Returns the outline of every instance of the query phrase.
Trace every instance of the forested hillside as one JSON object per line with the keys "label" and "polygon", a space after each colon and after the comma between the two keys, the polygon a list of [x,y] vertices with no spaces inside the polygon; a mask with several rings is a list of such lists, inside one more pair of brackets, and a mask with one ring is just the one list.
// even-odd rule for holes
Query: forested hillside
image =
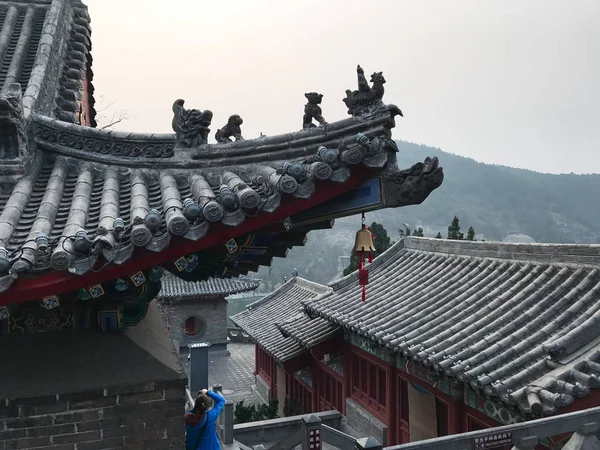
{"label": "forested hillside", "polygon": [[[393,241],[398,238],[398,230],[405,222],[412,228],[423,227],[425,236],[434,237],[439,231],[445,237],[452,218],[458,216],[464,233],[470,225],[476,230],[476,239],[503,240],[509,234],[527,234],[538,242],[571,243],[600,243],[600,175],[583,175],[567,174],[555,175],[480,163],[471,159],[447,153],[435,148],[399,141],[398,165],[403,169],[429,156],[438,156],[445,173],[444,183],[421,205],[367,213],[367,221],[383,223]],[[336,221],[335,229],[311,232],[306,246],[292,249],[287,259],[275,259],[270,276],[267,269],[261,269],[258,276],[266,281],[266,290],[281,282],[295,267],[301,276],[320,282],[327,282],[338,273],[338,256],[349,255],[354,239],[354,235],[360,225],[360,217],[350,217]]]}

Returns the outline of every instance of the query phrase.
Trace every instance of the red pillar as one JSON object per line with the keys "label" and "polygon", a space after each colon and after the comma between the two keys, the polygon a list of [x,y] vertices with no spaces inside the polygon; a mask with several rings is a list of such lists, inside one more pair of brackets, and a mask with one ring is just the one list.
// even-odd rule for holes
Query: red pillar
{"label": "red pillar", "polygon": [[318,365],[319,363],[314,356],[311,361],[311,366],[312,388],[312,412],[319,412],[319,401],[318,394],[320,386],[319,387],[318,372]]}
{"label": "red pillar", "polygon": [[259,360],[259,348],[258,344],[255,344],[255,365],[254,374],[255,376],[258,374]]}
{"label": "red pillar", "polygon": [[273,400],[277,400],[277,378],[278,374],[277,367],[277,363],[273,357],[270,357],[271,367],[271,396]]}
{"label": "red pillar", "polygon": [[450,395],[453,401],[449,403],[449,409],[448,413],[449,417],[448,432],[450,434],[455,434],[467,432],[466,411],[464,401],[464,395],[462,385],[450,383]]}
{"label": "red pillar", "polygon": [[344,401],[343,408],[345,410],[341,412],[345,415],[346,413],[346,403],[345,399],[349,398],[351,395],[351,378],[352,374],[351,359],[350,347],[347,341],[345,341],[343,347],[343,370],[344,374],[343,381],[343,389]]}
{"label": "red pillar", "polygon": [[467,431],[464,422],[465,413],[463,409],[464,402],[455,400],[450,404],[449,419],[449,434],[457,434],[462,433]]}
{"label": "red pillar", "polygon": [[386,404],[387,416],[388,438],[387,446],[391,445],[400,444],[397,429],[397,414],[398,414],[396,402],[397,398],[397,375],[396,360],[395,356],[388,355],[388,361],[389,365],[387,369],[386,384]]}

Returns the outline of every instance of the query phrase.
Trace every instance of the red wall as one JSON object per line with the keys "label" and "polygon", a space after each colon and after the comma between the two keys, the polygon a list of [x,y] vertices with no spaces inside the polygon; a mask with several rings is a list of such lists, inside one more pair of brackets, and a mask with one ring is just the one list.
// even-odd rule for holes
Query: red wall
{"label": "red wall", "polygon": [[[320,361],[324,351],[316,351],[309,360],[306,353],[303,360],[296,365],[306,367],[310,364],[313,370],[312,388],[297,380],[312,396],[312,411],[305,412],[317,412],[329,409],[334,409],[334,405],[324,397],[324,387],[320,385],[324,379],[339,383],[344,400],[341,405],[342,413],[345,414],[345,398],[351,398],[388,427],[388,445],[397,445],[409,441],[409,425],[403,412],[402,383],[413,383],[420,386],[436,396],[437,414],[439,436],[473,431],[477,429],[498,427],[504,425],[465,404],[462,397],[456,400],[427,382],[368,353],[346,341],[337,340],[333,346],[333,342],[324,343],[323,349],[331,353],[343,352],[344,376],[340,375]],[[376,368],[385,369],[385,404],[374,404],[370,395],[353,387],[352,374],[357,374],[351,363],[353,353]],[[577,401],[560,412],[564,413],[593,407],[600,405],[600,389]],[[565,435],[553,441],[558,442],[569,436]],[[542,450],[547,448],[539,444],[535,449]],[[292,398],[293,391],[286,394]],[[300,402],[304,399],[294,399]],[[362,369],[359,376],[363,376]],[[288,374],[293,377],[293,373]]]}
{"label": "red wall", "polygon": [[84,79],[82,80],[83,88],[82,95],[82,99],[80,103],[80,110],[79,115],[80,125],[85,126],[90,126],[91,120],[91,116],[90,118],[91,111],[89,103],[90,103],[90,99],[89,90],[90,92],[87,70],[84,74]]}

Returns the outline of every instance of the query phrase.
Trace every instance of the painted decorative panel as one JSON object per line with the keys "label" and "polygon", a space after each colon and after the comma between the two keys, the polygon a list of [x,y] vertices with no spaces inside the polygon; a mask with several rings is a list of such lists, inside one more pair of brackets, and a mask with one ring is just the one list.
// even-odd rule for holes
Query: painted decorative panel
{"label": "painted decorative panel", "polygon": [[367,181],[360,186],[334,199],[312,208],[306,210],[294,216],[293,219],[297,223],[305,220],[318,218],[321,220],[348,214],[351,212],[355,214],[377,208],[381,207],[383,200],[383,195],[381,185],[381,178],[374,178]]}
{"label": "painted decorative panel", "polygon": [[43,333],[67,330],[94,329],[105,332],[116,332],[124,327],[137,324],[145,317],[149,304],[159,293],[161,286],[160,279],[162,275],[162,269],[154,268],[138,272],[127,278],[120,278],[58,296],[51,296],[35,301],[7,306],[0,309],[0,336]]}
{"label": "painted decorative panel", "polygon": [[398,356],[397,359],[397,368],[422,380],[442,392],[450,395],[450,383],[447,379],[432,372],[425,368],[413,363],[405,358]]}
{"label": "painted decorative panel", "polygon": [[481,412],[500,423],[507,425],[523,422],[525,420],[519,414],[494,401],[471,390],[468,390],[468,406]]}
{"label": "painted decorative panel", "polygon": [[368,353],[382,360],[387,362],[387,357],[388,353],[386,349],[380,347],[375,343],[369,340],[362,337],[351,334],[350,337],[350,343],[355,346]]}

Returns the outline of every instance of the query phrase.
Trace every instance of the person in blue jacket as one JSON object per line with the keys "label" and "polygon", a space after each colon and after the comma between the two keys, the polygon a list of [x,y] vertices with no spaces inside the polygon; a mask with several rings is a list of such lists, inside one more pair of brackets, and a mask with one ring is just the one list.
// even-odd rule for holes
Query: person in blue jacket
{"label": "person in blue jacket", "polygon": [[[185,415],[186,433],[186,450],[217,450],[221,449],[221,444],[217,433],[216,422],[222,410],[225,403],[224,397],[218,393],[204,389],[199,392],[195,402],[195,406]],[[211,398],[214,402],[214,406],[210,410]]]}

